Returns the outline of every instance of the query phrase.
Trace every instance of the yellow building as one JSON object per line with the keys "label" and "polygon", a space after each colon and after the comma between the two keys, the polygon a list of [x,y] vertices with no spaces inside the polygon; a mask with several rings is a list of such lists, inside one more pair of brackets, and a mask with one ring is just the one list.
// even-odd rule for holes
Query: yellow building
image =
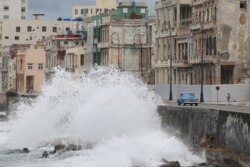
{"label": "yellow building", "polygon": [[74,48],[70,48],[66,50],[65,61],[65,67],[66,71],[72,72],[81,73],[87,70],[86,65],[88,61],[86,56],[85,55],[85,51],[83,47],[76,47]]}
{"label": "yellow building", "polygon": [[74,6],[72,10],[72,16],[73,18],[82,17],[89,17],[97,15],[101,13],[106,13],[111,10],[115,10],[117,6],[118,5],[117,0],[96,0],[96,5],[94,6]]}

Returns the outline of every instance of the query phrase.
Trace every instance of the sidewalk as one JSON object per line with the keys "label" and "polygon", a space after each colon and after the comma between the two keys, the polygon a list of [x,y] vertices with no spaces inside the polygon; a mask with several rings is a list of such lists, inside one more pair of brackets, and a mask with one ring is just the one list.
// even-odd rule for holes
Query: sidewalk
{"label": "sidewalk", "polygon": [[[203,103],[201,104],[212,105],[218,105],[233,106],[237,106],[246,107],[250,107],[250,101],[235,102],[228,102],[230,103],[226,102],[217,102],[219,103],[215,102],[206,102],[206,101]],[[163,100],[164,103],[170,103],[172,104],[177,102],[174,100],[171,101],[167,100]]]}
{"label": "sidewalk", "polygon": [[228,102],[230,103],[226,102],[217,102],[219,103],[215,102],[204,102],[204,104],[219,105],[224,105],[231,106],[229,105],[234,106],[239,106],[246,107],[250,107],[250,101],[246,101],[242,102]]}

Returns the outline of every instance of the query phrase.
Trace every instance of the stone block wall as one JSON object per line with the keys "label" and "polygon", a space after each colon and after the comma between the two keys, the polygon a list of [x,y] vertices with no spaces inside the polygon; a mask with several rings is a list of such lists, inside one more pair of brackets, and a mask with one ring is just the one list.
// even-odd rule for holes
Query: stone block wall
{"label": "stone block wall", "polygon": [[249,155],[250,153],[250,113],[245,113],[224,111],[212,109],[193,108],[187,107],[158,106],[158,112],[162,119],[162,127],[165,128],[175,129],[175,130],[179,131],[180,137],[185,141],[193,145],[200,146],[204,144],[208,146],[223,148],[227,149],[233,152]]}

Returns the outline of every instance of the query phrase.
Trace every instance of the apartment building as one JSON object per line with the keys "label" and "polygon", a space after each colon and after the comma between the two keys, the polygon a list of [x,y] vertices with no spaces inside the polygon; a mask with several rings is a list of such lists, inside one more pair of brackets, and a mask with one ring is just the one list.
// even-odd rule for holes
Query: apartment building
{"label": "apartment building", "polygon": [[[66,60],[65,62],[66,51],[67,49],[76,48],[83,48],[85,42],[85,38],[83,36],[71,33],[63,35],[52,35],[46,38],[44,42],[45,42],[46,60],[46,65],[45,70],[46,78],[49,78],[50,76],[53,72],[55,67],[59,67],[63,68],[67,67],[65,66]],[[73,62],[75,59],[73,60],[73,55],[70,60],[67,63],[68,70],[73,72],[75,69],[75,65],[73,68]],[[68,50],[68,55],[72,55],[70,50]]]}
{"label": "apartment building", "polygon": [[111,10],[116,10],[116,8],[118,4],[117,0],[96,0],[96,5],[94,6],[74,6],[72,10],[72,16],[73,18],[77,18],[79,17],[84,18],[93,16],[98,15],[102,13],[106,13],[110,11]]}
{"label": "apartment building", "polygon": [[88,58],[85,54],[85,49],[81,46],[82,47],[78,47],[66,49],[65,60],[65,70],[70,72],[74,72],[80,74],[84,72],[87,72],[88,70],[87,66]]}
{"label": "apartment building", "polygon": [[28,8],[28,0],[0,0],[0,20],[25,20],[27,18]]}
{"label": "apartment building", "polygon": [[1,22],[0,23],[0,46],[8,46],[14,44],[36,44],[38,40],[39,41],[43,40],[47,37],[51,35],[65,34],[69,32],[75,32],[78,30],[78,26],[79,22],[75,21],[53,21],[38,19],[36,20],[5,20]]}
{"label": "apartment building", "polygon": [[14,91],[18,92],[20,94],[38,94],[41,90],[41,88],[45,80],[44,66],[45,62],[45,52],[42,43],[35,45],[12,45],[4,48],[4,57],[8,59],[7,63],[3,63],[8,65],[7,73],[1,73],[2,77],[6,77],[1,82],[1,92]]}
{"label": "apartment building", "polygon": [[168,83],[189,85],[196,84],[201,84],[201,80],[205,84],[224,84],[247,83],[250,77],[249,66],[250,62],[249,57],[249,47],[250,45],[248,36],[249,32],[249,14],[250,4],[246,0],[234,1],[204,0],[182,0],[178,1],[164,0],[157,0],[156,5],[157,20],[156,23],[156,41],[157,51],[155,64],[156,72],[156,84],[170,84]]}
{"label": "apartment building", "polygon": [[147,17],[147,7],[145,3],[136,2],[125,2],[123,3],[119,3],[116,14],[111,16],[105,15],[96,18],[95,25],[99,25],[99,28],[95,27],[94,32],[94,40],[97,45],[94,55],[94,60],[97,60],[99,65],[106,66],[114,66],[123,71],[127,71],[132,73],[143,78],[145,82],[149,82],[151,76],[152,66],[152,60],[154,44],[153,39],[154,29],[155,25],[154,18]]}

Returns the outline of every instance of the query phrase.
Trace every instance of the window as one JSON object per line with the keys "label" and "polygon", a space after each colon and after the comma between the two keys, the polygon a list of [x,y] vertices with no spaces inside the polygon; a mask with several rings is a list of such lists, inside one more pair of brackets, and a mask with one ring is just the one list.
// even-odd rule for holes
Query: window
{"label": "window", "polygon": [[3,19],[9,19],[9,15],[5,15],[4,14]]}
{"label": "window", "polygon": [[27,18],[25,16],[21,16],[21,19],[24,20]]}
{"label": "window", "polygon": [[21,28],[20,27],[16,27],[16,32],[20,32],[21,30]]}
{"label": "window", "polygon": [[19,36],[15,36],[15,40],[19,40]]}
{"label": "window", "polygon": [[28,63],[28,68],[29,70],[33,69],[33,64],[32,63]]}
{"label": "window", "polygon": [[5,39],[9,39],[9,36],[5,36]]}
{"label": "window", "polygon": [[241,0],[240,3],[240,9],[247,9],[247,4],[246,0]]}
{"label": "window", "polygon": [[70,29],[69,27],[66,27],[66,30],[67,32],[71,30]]}
{"label": "window", "polygon": [[4,10],[7,11],[9,10],[9,6],[4,6]]}
{"label": "window", "polygon": [[82,8],[81,10],[81,15],[83,15],[84,14],[84,10]]}
{"label": "window", "polygon": [[46,26],[42,26],[42,32],[46,32]]}
{"label": "window", "polygon": [[43,64],[38,64],[38,70],[43,70]]}
{"label": "window", "polygon": [[84,9],[84,14],[88,14],[88,9]]}
{"label": "window", "polygon": [[78,9],[75,9],[75,15],[78,15]]}
{"label": "window", "polygon": [[25,7],[22,7],[21,10],[21,12],[25,12],[26,11]]}
{"label": "window", "polygon": [[128,13],[128,8],[123,8],[123,13]]}
{"label": "window", "polygon": [[84,56],[85,55],[81,54],[81,66],[84,66]]}
{"label": "window", "polygon": [[141,11],[141,13],[145,14],[146,13],[146,9],[144,8],[142,8]]}
{"label": "window", "polygon": [[28,26],[27,29],[28,32],[31,32],[32,31],[32,27],[30,26]]}
{"label": "window", "polygon": [[53,31],[52,29],[53,32],[57,32],[57,27],[53,27]]}

